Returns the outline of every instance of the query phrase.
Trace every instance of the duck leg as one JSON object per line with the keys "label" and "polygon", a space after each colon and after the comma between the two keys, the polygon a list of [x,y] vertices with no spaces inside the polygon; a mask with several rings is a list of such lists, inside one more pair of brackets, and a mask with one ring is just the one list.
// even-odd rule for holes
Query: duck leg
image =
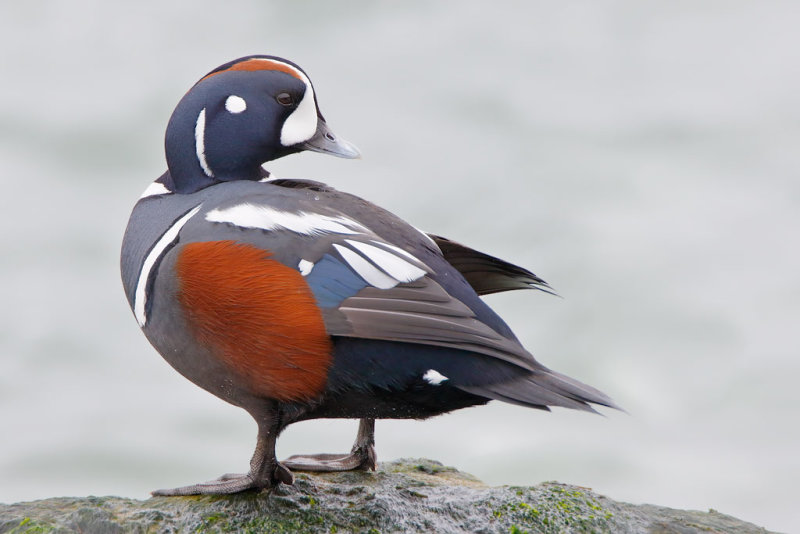
{"label": "duck leg", "polygon": [[259,429],[256,447],[250,463],[250,471],[245,474],[226,474],[216,479],[206,482],[177,488],[156,490],[152,492],[152,496],[218,495],[236,493],[249,490],[257,491],[275,486],[280,483],[292,484],[294,480],[292,473],[283,465],[277,461],[275,454],[275,445],[280,429],[277,416],[272,415],[263,421],[259,421]]}
{"label": "duck leg", "polygon": [[359,470],[376,470],[377,458],[374,446],[374,436],[375,420],[371,418],[365,418],[360,420],[357,437],[350,454],[330,454],[294,455],[285,460],[282,464],[291,469],[301,471],[324,472]]}

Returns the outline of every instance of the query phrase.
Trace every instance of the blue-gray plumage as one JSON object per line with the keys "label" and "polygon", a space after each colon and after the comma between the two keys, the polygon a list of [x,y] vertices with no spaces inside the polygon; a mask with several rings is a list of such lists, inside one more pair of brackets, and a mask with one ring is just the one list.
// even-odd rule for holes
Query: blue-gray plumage
{"label": "blue-gray plumage", "polygon": [[[495,399],[541,409],[556,406],[592,411],[590,403],[616,407],[609,397],[595,389],[544,367],[525,350],[507,325],[479,295],[524,288],[550,289],[544,282],[529,271],[438,236],[425,234],[392,214],[364,200],[314,181],[273,179],[261,164],[305,149],[349,158],[358,156],[356,148],[332,134],[320,112],[310,80],[296,64],[270,56],[249,56],[223,65],[202,78],[179,102],[165,133],[168,171],[151,185],[135,206],[123,241],[121,265],[123,283],[130,306],[149,341],[175,369],[202,388],[248,411],[258,423],[258,440],[249,473],[155,493],[163,495],[216,494],[266,488],[293,481],[289,469],[322,470],[375,469],[374,418],[423,418]],[[275,457],[275,441],[282,430],[292,422],[321,417],[362,419],[351,454],[294,456],[281,463]]]}

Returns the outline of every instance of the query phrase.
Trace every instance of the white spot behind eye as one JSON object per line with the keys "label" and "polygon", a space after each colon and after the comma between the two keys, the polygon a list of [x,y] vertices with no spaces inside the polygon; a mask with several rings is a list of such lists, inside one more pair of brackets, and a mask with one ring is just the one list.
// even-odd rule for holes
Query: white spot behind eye
{"label": "white spot behind eye", "polygon": [[242,112],[246,110],[247,106],[246,102],[243,98],[236,95],[230,95],[225,102],[225,107],[227,111],[233,114],[237,114]]}

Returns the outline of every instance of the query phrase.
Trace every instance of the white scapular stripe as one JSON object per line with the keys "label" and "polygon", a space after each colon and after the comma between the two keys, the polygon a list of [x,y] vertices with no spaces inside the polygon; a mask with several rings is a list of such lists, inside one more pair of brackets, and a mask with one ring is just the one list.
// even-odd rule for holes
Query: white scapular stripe
{"label": "white scapular stripe", "polygon": [[146,292],[147,284],[152,268],[168,246],[175,241],[181,228],[200,210],[201,205],[198,205],[184,215],[169,227],[159,239],[150,251],[144,261],[138,278],[134,298],[134,310],[135,316],[140,327],[144,327],[147,321],[146,312],[146,305],[148,296]]}
{"label": "white scapular stripe", "polygon": [[247,106],[246,101],[242,97],[235,95],[230,95],[225,102],[225,107],[227,111],[233,114],[238,114],[246,110]]}
{"label": "white scapular stripe", "polygon": [[281,134],[280,141],[283,146],[289,146],[306,141],[315,135],[317,129],[318,121],[317,110],[314,93],[310,80],[299,70],[294,69],[305,83],[306,88],[302,99],[298,105],[285,121],[281,129]]}
{"label": "white scapular stripe", "polygon": [[171,193],[169,189],[161,183],[157,182],[153,182],[147,187],[140,197],[140,199],[148,198],[148,197]]}
{"label": "white scapular stripe", "polygon": [[414,262],[420,265],[425,265],[424,263],[407,251],[404,250],[399,247],[389,243],[381,241],[376,240],[372,240],[372,242],[389,249],[402,255],[408,258]]}
{"label": "white scapular stripe", "polygon": [[431,238],[429,234],[422,230],[416,227],[413,228],[418,231],[429,243],[433,245],[434,249],[434,250],[438,250],[441,251],[440,247],[438,245],[433,238]]}
{"label": "white scapular stripe", "polygon": [[302,276],[306,276],[311,273],[311,272],[315,264],[305,259],[301,259],[298,264],[298,269]]}
{"label": "white scapular stripe", "polygon": [[423,379],[430,384],[438,386],[443,382],[449,380],[448,378],[440,373],[434,369],[430,369],[423,375]]}
{"label": "white scapular stripe", "polygon": [[308,212],[290,212],[282,211],[266,206],[262,206],[245,203],[226,208],[210,210],[206,215],[206,221],[221,223],[228,223],[245,228],[257,228],[265,230],[287,229],[296,233],[312,236],[328,233],[334,233],[351,235],[367,232],[366,228],[358,222],[343,216],[331,216]]}
{"label": "white scapular stripe", "polygon": [[396,286],[399,282],[395,279],[389,276],[377,268],[357,253],[347,247],[334,243],[333,245],[343,258],[356,272],[361,277],[369,284],[380,289],[389,289]]}
{"label": "white scapular stripe", "polygon": [[369,244],[353,240],[347,239],[344,241],[360,252],[389,275],[399,282],[410,282],[423,277],[427,272],[394,254],[388,251]]}
{"label": "white scapular stripe", "polygon": [[205,135],[205,120],[206,108],[202,109],[198,116],[195,127],[195,146],[197,158],[200,165],[205,174],[209,177],[215,177],[207,162],[205,154],[204,133]]}

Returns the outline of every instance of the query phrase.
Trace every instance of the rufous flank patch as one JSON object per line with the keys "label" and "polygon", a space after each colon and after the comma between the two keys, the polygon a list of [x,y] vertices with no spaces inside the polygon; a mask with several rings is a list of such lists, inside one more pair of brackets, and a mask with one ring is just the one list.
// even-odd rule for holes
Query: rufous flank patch
{"label": "rufous flank patch", "polygon": [[332,343],[326,331],[321,313],[310,289],[300,273],[271,258],[270,252],[252,245],[229,241],[192,242],[182,247],[176,263],[176,270],[179,281],[178,299],[198,342],[209,346],[216,357],[242,378],[255,394],[282,401],[306,401],[317,397],[324,390],[331,361]]}

